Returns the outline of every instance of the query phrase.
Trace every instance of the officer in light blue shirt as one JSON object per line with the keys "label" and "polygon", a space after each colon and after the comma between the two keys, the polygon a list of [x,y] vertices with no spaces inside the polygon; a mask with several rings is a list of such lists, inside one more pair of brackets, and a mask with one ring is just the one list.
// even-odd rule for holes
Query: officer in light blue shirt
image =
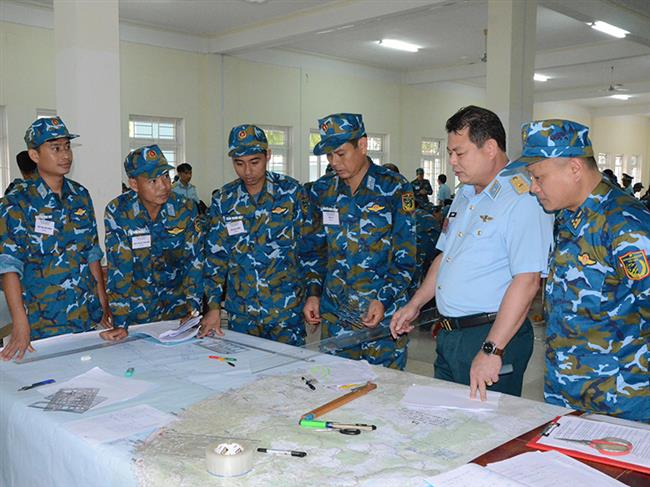
{"label": "officer in light blue shirt", "polygon": [[[525,316],[540,286],[540,274],[546,274],[548,256],[552,240],[553,217],[543,211],[529,192],[529,183],[522,163],[516,167],[509,165],[505,149],[505,131],[496,114],[483,108],[470,106],[460,110],[447,121],[449,159],[455,173],[464,186],[459,190],[445,221],[437,246],[442,252],[434,261],[422,284],[408,304],[394,315],[390,326],[394,336],[412,330],[410,323],[417,317],[422,306],[435,296],[443,327],[437,338],[437,357],[434,366],[434,377],[470,385],[471,398],[480,392],[481,399],[486,399],[486,388],[520,396],[525,368],[532,353],[533,339],[532,326]],[[503,364],[511,364],[514,372],[499,376]]]}
{"label": "officer in light blue shirt", "polygon": [[172,191],[177,194],[195,202],[199,204],[199,197],[195,185],[191,184],[190,181],[192,177],[192,166],[186,162],[178,166],[177,169],[179,180],[172,185]]}

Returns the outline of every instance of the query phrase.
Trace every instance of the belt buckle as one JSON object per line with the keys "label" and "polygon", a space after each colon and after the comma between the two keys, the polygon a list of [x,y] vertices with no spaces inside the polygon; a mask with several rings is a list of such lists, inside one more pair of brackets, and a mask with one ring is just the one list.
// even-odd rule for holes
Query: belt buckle
{"label": "belt buckle", "polygon": [[445,318],[438,322],[440,324],[441,328],[447,331],[452,331],[452,326],[450,321],[446,318]]}

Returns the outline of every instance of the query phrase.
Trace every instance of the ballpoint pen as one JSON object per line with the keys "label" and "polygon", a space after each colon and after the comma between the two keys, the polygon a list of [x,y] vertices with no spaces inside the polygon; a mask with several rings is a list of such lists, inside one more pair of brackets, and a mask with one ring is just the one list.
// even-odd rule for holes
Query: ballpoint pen
{"label": "ballpoint pen", "polygon": [[362,424],[352,424],[340,423],[328,421],[324,421],[306,420],[304,419],[300,421],[299,425],[306,428],[323,429],[355,429],[365,431],[373,431],[377,429],[376,425]]}
{"label": "ballpoint pen", "polygon": [[24,391],[28,390],[44,385],[53,383],[56,381],[53,379],[48,379],[38,382],[34,383],[30,385],[19,388],[18,391]]}

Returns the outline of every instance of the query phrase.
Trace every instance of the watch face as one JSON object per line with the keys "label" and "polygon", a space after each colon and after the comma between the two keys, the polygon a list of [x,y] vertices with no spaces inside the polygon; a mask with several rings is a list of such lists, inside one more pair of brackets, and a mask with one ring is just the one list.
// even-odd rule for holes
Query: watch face
{"label": "watch face", "polygon": [[493,343],[489,342],[484,342],[482,346],[482,350],[487,354],[492,354],[494,350],[495,346]]}

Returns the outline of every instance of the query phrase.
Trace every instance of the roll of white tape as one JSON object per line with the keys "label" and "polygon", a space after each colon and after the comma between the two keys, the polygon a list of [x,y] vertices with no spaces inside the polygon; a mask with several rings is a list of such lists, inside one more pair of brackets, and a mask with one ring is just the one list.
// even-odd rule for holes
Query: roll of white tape
{"label": "roll of white tape", "polygon": [[206,466],[209,473],[218,476],[228,477],[244,475],[250,471],[252,467],[253,457],[253,448],[249,445],[244,443],[232,441],[233,442],[213,443],[206,448]]}

